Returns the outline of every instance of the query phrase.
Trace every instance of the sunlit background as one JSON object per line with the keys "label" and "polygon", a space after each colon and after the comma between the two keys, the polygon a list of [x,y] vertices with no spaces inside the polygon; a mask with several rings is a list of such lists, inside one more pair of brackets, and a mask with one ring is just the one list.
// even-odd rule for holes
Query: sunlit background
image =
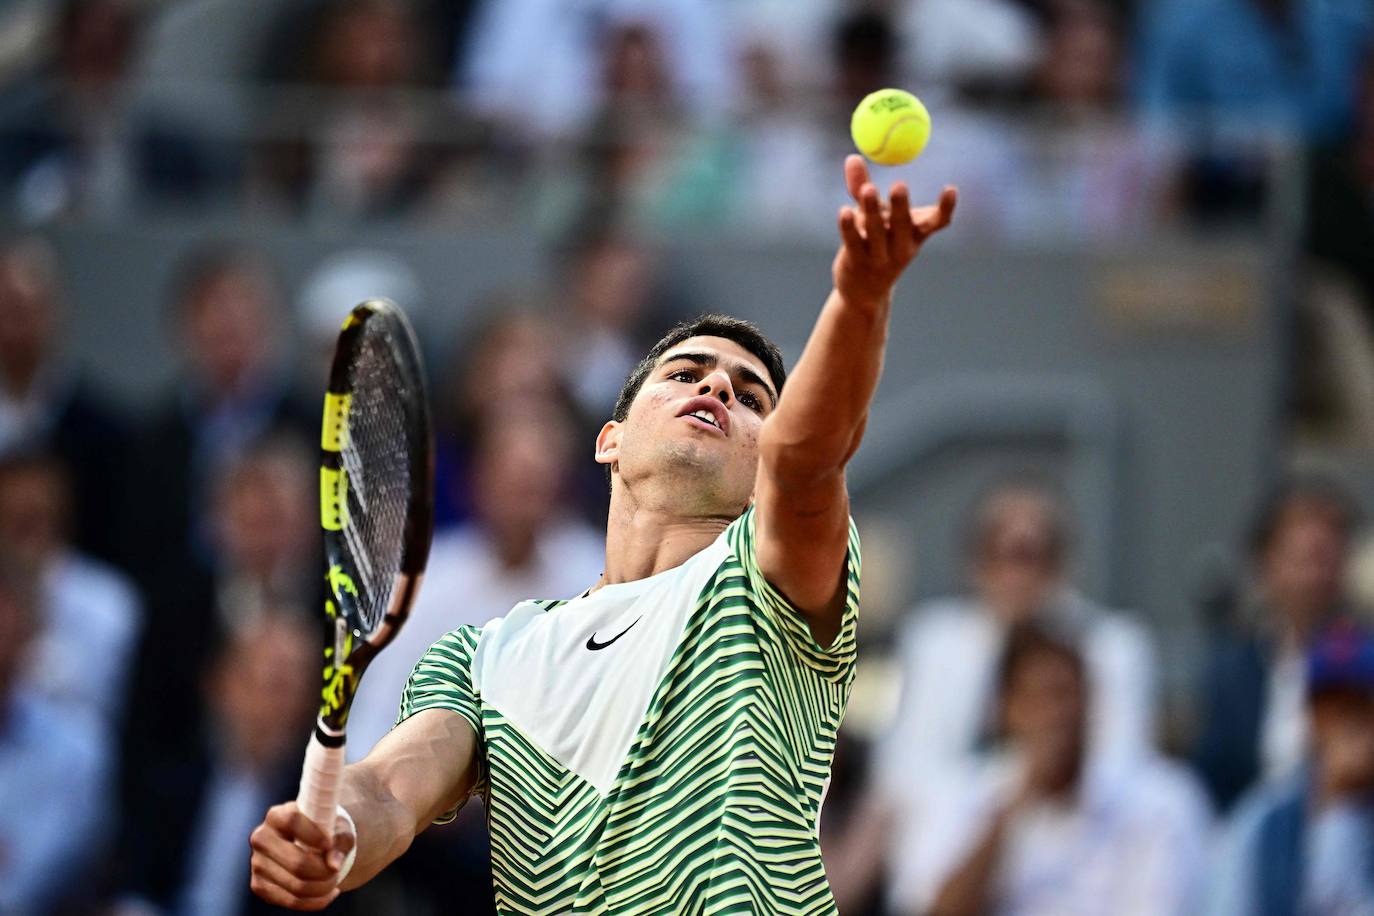
{"label": "sunlit background", "polygon": [[[0,915],[252,913],[246,836],[268,805],[293,797],[315,692],[321,581],[314,472],[322,378],[341,317],[361,298],[386,295],[407,308],[426,349],[440,439],[438,530],[427,583],[408,631],[364,682],[349,731],[355,757],[389,728],[409,666],[446,629],[499,616],[522,598],[576,595],[600,574],[607,494],[591,443],[632,363],[677,319],[712,310],[754,319],[795,360],[829,287],[850,110],[870,90],[897,85],[919,94],[933,115],[930,148],[912,164],[874,171],[928,201],[947,183],[962,191],[956,225],[924,251],[898,289],[883,383],[849,481],[864,548],[861,661],[821,827],[827,868],[841,913],[1374,913],[1374,682],[1374,545],[1360,519],[1374,497],[1374,14],[1369,0],[258,0],[0,1]],[[331,911],[415,915],[493,911],[483,809],[474,801],[456,824],[428,831],[399,863]]]}

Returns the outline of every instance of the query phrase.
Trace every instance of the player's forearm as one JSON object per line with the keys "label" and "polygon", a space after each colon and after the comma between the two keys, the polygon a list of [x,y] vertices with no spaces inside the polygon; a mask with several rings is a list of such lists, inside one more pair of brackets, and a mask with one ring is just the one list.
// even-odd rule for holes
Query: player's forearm
{"label": "player's forearm", "polygon": [[448,710],[432,709],[413,715],[382,738],[364,760],[346,769],[342,805],[353,818],[357,832],[357,858],[342,886],[349,890],[369,880],[403,853],[417,835],[441,815],[458,807],[472,793],[480,771],[476,734],[465,718]]}
{"label": "player's forearm", "polygon": [[348,767],[345,772],[341,805],[353,820],[357,832],[355,861],[341,885],[344,890],[351,890],[367,882],[406,851],[419,831],[414,813],[394,795],[376,769],[365,762]]}
{"label": "player's forearm", "polygon": [[805,480],[839,472],[855,451],[881,372],[891,304],[890,294],[870,303],[853,303],[832,289],[801,356],[788,380],[778,407],[765,424],[761,436],[761,456],[779,480]]}

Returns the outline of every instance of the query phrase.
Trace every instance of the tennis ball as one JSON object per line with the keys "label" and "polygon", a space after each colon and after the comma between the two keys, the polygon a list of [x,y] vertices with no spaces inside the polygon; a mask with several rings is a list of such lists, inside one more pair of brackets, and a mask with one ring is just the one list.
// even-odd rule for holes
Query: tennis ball
{"label": "tennis ball", "polygon": [[872,93],[865,97],[855,109],[851,121],[851,134],[856,147],[867,157],[878,164],[895,165],[905,163],[920,155],[928,142],[930,130],[930,116],[923,103],[912,94],[899,89],[887,88]]}

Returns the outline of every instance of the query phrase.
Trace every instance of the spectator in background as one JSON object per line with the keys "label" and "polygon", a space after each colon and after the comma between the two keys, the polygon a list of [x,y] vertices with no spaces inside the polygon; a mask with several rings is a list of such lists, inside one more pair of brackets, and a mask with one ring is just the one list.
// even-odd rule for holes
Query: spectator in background
{"label": "spectator in background", "polygon": [[1203,792],[1183,768],[1142,757],[1124,769],[1098,769],[1089,754],[1089,711],[1096,699],[1085,659],[1073,645],[1030,623],[1012,630],[995,676],[1004,751],[968,766],[908,779],[909,799],[894,844],[890,901],[893,912],[939,916],[1002,914],[1128,913],[1155,916],[1192,916],[1201,900],[1209,815]]}
{"label": "spectator in background", "polygon": [[219,645],[273,613],[291,609],[322,628],[324,591],[323,566],[319,551],[316,465],[298,439],[278,437],[248,443],[240,454],[226,461],[208,484],[212,495],[208,503],[209,555],[212,561],[202,575],[185,579],[180,592],[164,594],[157,615],[152,616],[140,650],[132,704],[139,713],[128,722],[126,756],[133,774],[159,759],[192,752],[202,714],[197,688]]}
{"label": "spectator in background", "polygon": [[1281,482],[1261,505],[1250,535],[1250,557],[1255,579],[1253,594],[1245,596],[1233,619],[1221,621],[1209,646],[1201,716],[1201,728],[1194,759],[1219,808],[1225,809],[1256,780],[1275,781],[1290,777],[1302,764],[1307,743],[1306,658],[1315,634],[1346,613],[1344,586],[1350,545],[1357,525],[1356,509],[1342,488],[1321,478],[1297,477]]}
{"label": "spectator in background", "polygon": [[1010,630],[1031,620],[1058,628],[1080,645],[1093,702],[1090,712],[1087,747],[1096,761],[1123,762],[1147,753],[1154,742],[1155,666],[1152,641],[1142,626],[1124,614],[1105,610],[1077,592],[1067,580],[1072,536],[1064,503],[1050,488],[1028,479],[999,483],[980,499],[970,522],[967,546],[973,595],[942,599],[912,611],[898,633],[898,657],[904,677],[899,711],[882,750],[879,769],[884,786],[895,791],[927,769],[959,765],[984,746],[996,729],[996,667]]}
{"label": "spectator in background", "polygon": [[1148,113],[1204,118],[1214,123],[1248,121],[1260,127],[1285,129],[1306,140],[1317,141],[1341,134],[1350,122],[1353,105],[1353,79],[1370,44],[1370,16],[1356,4],[1317,0],[1207,0],[1193,3],[1171,3],[1160,7],[1161,22],[1146,31],[1148,42],[1143,50],[1140,80],[1141,100]]}
{"label": "spectator in background", "polygon": [[214,606],[219,615],[219,629],[225,633],[248,625],[277,605],[314,610],[323,606],[323,564],[319,552],[318,480],[315,460],[296,438],[278,438],[256,442],[226,468],[213,485],[215,584]]}
{"label": "spectator in background", "polygon": [[39,586],[21,561],[7,554],[8,543],[0,547],[0,774],[0,913],[45,914],[91,895],[92,864],[104,847],[102,835],[112,808],[106,782],[113,763],[108,748],[94,732],[27,686],[28,652],[41,628]]}
{"label": "spectator in background", "polygon": [[130,527],[115,481],[124,480],[130,445],[129,430],[58,349],[64,297],[56,254],[45,241],[31,236],[0,246],[0,379],[0,452],[16,448],[48,450],[67,467],[72,488],[70,537],[78,549],[108,561],[123,563],[129,559],[125,535]]}
{"label": "spectator in background", "polygon": [[1194,215],[1210,220],[1257,216],[1265,198],[1273,139],[1284,136],[1305,145],[1327,143],[1345,134],[1352,117],[1356,73],[1370,47],[1374,20],[1368,5],[1330,0],[1209,0],[1159,5],[1155,21],[1145,23],[1138,93],[1145,113],[1161,123],[1159,133],[1183,134],[1194,153],[1179,176],[1179,195]]}
{"label": "spectator in background", "polygon": [[1033,70],[1040,55],[1040,29],[1031,3],[1014,0],[918,0],[905,5],[900,27],[905,36],[906,68],[922,86],[933,84],[955,92],[980,96],[1004,94],[1018,89]]}
{"label": "spectator in background", "polygon": [[728,176],[721,173],[714,122],[690,117],[691,101],[673,75],[667,22],[646,13],[638,16],[624,15],[601,26],[596,65],[600,86],[595,106],[590,109],[576,143],[569,146],[565,157],[575,157],[564,167],[544,170],[549,188],[539,195],[543,221],[560,230],[573,220],[622,225],[633,230],[660,230],[717,220],[727,206],[730,187]]}
{"label": "spectator in background", "polygon": [[[489,423],[494,405],[537,403],[566,404],[569,411],[575,410],[557,353],[557,331],[548,318],[517,297],[501,294],[477,307],[485,316],[472,328],[454,336],[446,363],[449,369],[436,397],[436,530],[445,530],[472,520],[474,497],[471,469],[479,431]],[[595,492],[600,496],[605,488],[600,474],[595,474]],[[579,429],[586,425],[579,416],[573,419]],[[584,487],[577,485],[573,491],[582,498]]]}
{"label": "spectator in background", "polygon": [[1250,791],[1241,801],[1229,825],[1214,874],[1208,910],[1217,916],[1281,913],[1363,914],[1374,912],[1374,637],[1344,620],[1333,625],[1313,640],[1305,662],[1307,675],[1304,705],[1312,738],[1302,770],[1279,783]]}
{"label": "spectator in background", "polygon": [[139,572],[152,599],[159,600],[164,593],[199,589],[211,571],[210,481],[249,444],[273,432],[295,432],[312,444],[318,436],[319,410],[294,401],[289,374],[277,364],[277,352],[283,332],[281,294],[268,264],[252,250],[222,245],[211,245],[196,250],[181,263],[172,288],[169,311],[182,364],[180,380],[144,431],[135,469],[139,498]]}
{"label": "spectator in background", "polygon": [[[585,131],[616,90],[615,74],[607,72],[606,62],[621,59],[631,63],[653,43],[658,77],[668,93],[694,115],[709,116],[722,111],[735,83],[728,56],[729,5],[718,0],[502,0],[485,4],[474,19],[472,38],[456,68],[455,81],[468,103],[519,137],[569,137]],[[631,53],[630,60],[615,52],[617,45]]]}
{"label": "spectator in background", "polygon": [[[144,430],[129,486],[136,498],[138,526],[130,533],[139,559],[136,568],[147,604],[145,635],[139,653],[131,704],[141,712],[126,729],[126,760],[133,771],[172,749],[186,747],[196,734],[186,724],[200,720],[194,687],[219,636],[222,618],[216,602],[227,546],[216,543],[225,523],[216,517],[216,484],[239,459],[267,436],[296,437],[308,448],[319,440],[319,401],[306,407],[293,399],[290,375],[278,364],[276,352],[282,330],[280,293],[266,263],[253,251],[219,244],[199,248],[183,261],[172,287],[169,311],[182,359],[181,378]],[[287,529],[296,527],[296,516],[271,521]],[[277,506],[276,495],[265,495],[264,504]]]}
{"label": "spectator in background", "polygon": [[112,217],[139,203],[139,189],[157,197],[199,195],[213,178],[205,154],[172,120],[147,116],[134,108],[129,78],[142,24],[130,0],[64,0],[54,15],[54,46],[51,65],[13,87],[0,102],[0,177],[16,211],[30,223],[74,213]]}
{"label": "spectator in background", "polygon": [[565,330],[573,338],[566,342],[583,357],[567,380],[582,412],[591,417],[608,417],[620,388],[644,350],[662,328],[673,324],[682,310],[663,281],[656,252],[625,233],[599,226],[576,234],[563,259],[561,293],[565,298],[567,313]]}
{"label": "spectator in background", "polygon": [[429,113],[407,93],[420,85],[424,64],[421,24],[408,0],[348,0],[315,6],[312,26],[300,31],[305,50],[291,49],[304,67],[284,74],[302,89],[265,118],[276,137],[259,146],[249,180],[250,199],[270,209],[285,209],[325,219],[397,217],[413,213],[423,205],[438,168]]}
{"label": "spectator in background", "polygon": [[43,454],[18,452],[0,456],[0,544],[36,578],[38,607],[28,660],[23,670],[24,686],[64,709],[75,722],[83,722],[98,742],[111,742],[121,727],[136,643],[142,623],[142,608],[132,585],[122,574],[72,549],[66,535],[72,497],[66,473],[57,458]]}
{"label": "spectator in background", "polygon": [[1055,0],[1047,5],[1041,50],[1026,83],[1027,97],[1039,119],[1004,123],[1000,142],[1012,150],[1003,162],[1010,170],[998,175],[997,218],[1010,237],[1110,238],[1150,230],[1165,213],[1179,156],[1172,145],[1156,135],[1145,138],[1134,124],[1116,116],[1127,67],[1117,15],[1105,0]]}
{"label": "spectator in background", "polygon": [[189,752],[151,762],[136,773],[137,790],[127,811],[121,854],[123,869],[121,913],[220,916],[278,911],[252,896],[248,882],[249,835],[265,809],[280,797],[294,797],[300,776],[301,754],[318,698],[316,692],[320,639],[294,610],[273,611],[226,637],[193,690],[205,707],[205,730],[194,729]]}

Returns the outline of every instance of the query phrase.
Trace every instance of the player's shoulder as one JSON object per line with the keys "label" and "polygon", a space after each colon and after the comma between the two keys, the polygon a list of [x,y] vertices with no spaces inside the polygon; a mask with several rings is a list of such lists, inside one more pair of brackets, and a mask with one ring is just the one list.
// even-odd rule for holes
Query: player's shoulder
{"label": "player's shoulder", "polygon": [[426,661],[437,662],[447,661],[466,664],[470,662],[472,656],[481,640],[484,630],[493,624],[490,622],[481,626],[463,625],[448,631],[430,646],[425,655]]}
{"label": "player's shoulder", "polygon": [[[738,517],[728,525],[722,536],[723,541],[728,545],[732,553],[741,559],[753,556],[757,534],[757,509],[752,504]],[[857,560],[860,548],[859,528],[851,515],[848,519],[848,551]]]}

